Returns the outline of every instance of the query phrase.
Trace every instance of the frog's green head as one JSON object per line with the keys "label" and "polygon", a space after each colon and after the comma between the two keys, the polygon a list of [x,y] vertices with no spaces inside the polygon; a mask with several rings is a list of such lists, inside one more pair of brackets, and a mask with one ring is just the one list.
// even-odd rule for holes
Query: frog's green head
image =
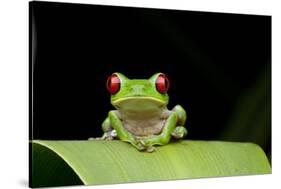
{"label": "frog's green head", "polygon": [[148,79],[130,79],[120,73],[116,72],[109,76],[106,86],[111,95],[111,103],[114,107],[118,109],[139,110],[147,109],[151,110],[157,108],[165,107],[168,103],[169,99],[167,92],[169,88],[169,81],[166,76],[162,73],[157,73],[152,76]]}

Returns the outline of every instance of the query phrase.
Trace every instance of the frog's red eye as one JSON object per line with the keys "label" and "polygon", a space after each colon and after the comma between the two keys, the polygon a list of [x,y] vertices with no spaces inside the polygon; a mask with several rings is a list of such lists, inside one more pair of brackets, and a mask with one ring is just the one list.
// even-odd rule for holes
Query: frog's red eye
{"label": "frog's red eye", "polygon": [[116,74],[112,74],[112,75],[108,77],[106,85],[108,91],[112,94],[116,94],[120,89],[120,80]]}
{"label": "frog's red eye", "polygon": [[159,75],[156,80],[156,88],[158,92],[162,93],[166,93],[168,91],[169,87],[170,86],[169,81],[166,75],[164,74],[159,74]]}

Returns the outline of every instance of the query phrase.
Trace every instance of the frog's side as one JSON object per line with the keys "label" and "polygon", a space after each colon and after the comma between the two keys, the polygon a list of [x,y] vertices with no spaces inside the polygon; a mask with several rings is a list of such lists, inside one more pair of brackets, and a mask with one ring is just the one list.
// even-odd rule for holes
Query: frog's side
{"label": "frog's side", "polygon": [[183,126],[186,119],[186,111],[179,105],[175,106],[171,111],[167,109],[167,106],[169,99],[167,92],[169,86],[169,82],[165,75],[161,73],[154,74],[149,80],[137,79],[129,79],[120,73],[114,73],[109,78],[107,82],[107,88],[111,95],[111,103],[116,109],[109,112],[108,116],[103,123],[102,128],[105,134],[99,139],[111,140],[114,138],[118,138],[123,141],[129,142],[139,150],[154,151],[154,145],[166,145],[170,140],[171,136],[178,139],[183,137],[187,134],[187,130]]}

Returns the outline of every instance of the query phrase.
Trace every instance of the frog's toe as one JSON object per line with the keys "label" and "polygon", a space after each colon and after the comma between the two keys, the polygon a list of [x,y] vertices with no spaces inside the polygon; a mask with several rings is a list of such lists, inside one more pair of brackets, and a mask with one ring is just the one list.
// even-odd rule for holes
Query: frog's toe
{"label": "frog's toe", "polygon": [[182,126],[179,126],[175,128],[175,129],[171,134],[174,138],[178,139],[182,138],[187,134],[187,130]]}
{"label": "frog's toe", "polygon": [[138,140],[135,145],[138,150],[142,150],[146,149],[146,146],[144,145],[146,145],[144,141],[142,140]]}
{"label": "frog's toe", "polygon": [[88,140],[97,141],[105,140],[105,138],[103,137],[98,137],[94,138],[90,137],[92,138],[88,138]]}
{"label": "frog's toe", "polygon": [[146,150],[146,151],[150,153],[154,151],[155,151],[155,147],[151,145],[147,147]]}
{"label": "frog's toe", "polygon": [[106,140],[113,140],[116,136],[117,138],[117,134],[116,130],[111,130],[113,131],[109,131],[106,136],[105,139]]}
{"label": "frog's toe", "polygon": [[109,136],[104,139],[108,141],[115,139],[113,138],[115,137],[110,136]]}
{"label": "frog's toe", "polygon": [[110,132],[110,136],[115,137],[117,137],[117,133],[116,130],[113,130]]}

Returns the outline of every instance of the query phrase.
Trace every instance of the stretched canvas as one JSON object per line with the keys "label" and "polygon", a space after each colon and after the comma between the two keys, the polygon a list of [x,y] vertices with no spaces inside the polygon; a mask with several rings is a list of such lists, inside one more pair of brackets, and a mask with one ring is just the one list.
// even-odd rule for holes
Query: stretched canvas
{"label": "stretched canvas", "polygon": [[29,127],[30,177],[30,187],[44,187],[78,185],[95,185],[215,177],[267,174],[271,174],[271,16],[206,12],[152,8],[31,1],[29,5],[29,29],[30,123]]}

